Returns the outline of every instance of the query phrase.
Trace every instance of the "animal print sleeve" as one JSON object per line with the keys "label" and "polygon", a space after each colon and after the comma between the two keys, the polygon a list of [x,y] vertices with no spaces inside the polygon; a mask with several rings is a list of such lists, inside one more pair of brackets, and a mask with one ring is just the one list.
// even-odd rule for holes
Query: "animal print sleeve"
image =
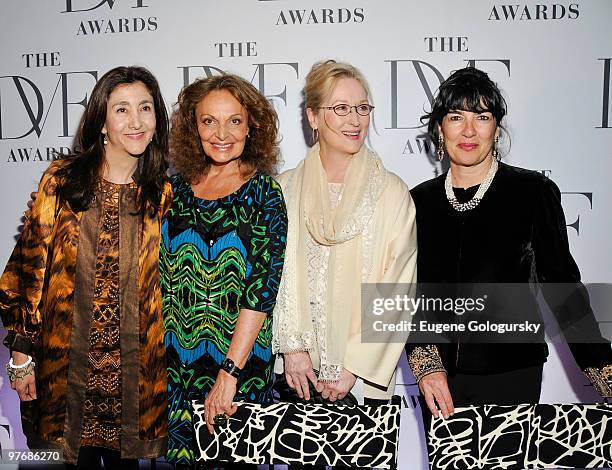
{"label": "animal print sleeve", "polygon": [[59,164],[53,162],[43,175],[38,188],[38,195],[35,200],[30,217],[25,221],[23,229],[0,280],[0,313],[3,324],[8,333],[3,343],[11,349],[29,354],[39,334],[41,325],[41,315],[39,308],[44,282],[49,247],[55,222],[57,197],[56,193],[57,181],[54,176]]}

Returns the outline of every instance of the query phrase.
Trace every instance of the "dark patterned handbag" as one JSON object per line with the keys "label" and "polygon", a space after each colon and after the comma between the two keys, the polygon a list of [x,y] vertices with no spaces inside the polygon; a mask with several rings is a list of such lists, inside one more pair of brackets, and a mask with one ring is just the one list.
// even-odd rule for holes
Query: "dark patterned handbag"
{"label": "dark patterned handbag", "polygon": [[[291,403],[303,403],[304,401],[300,398],[295,389],[289,386],[286,380],[285,374],[277,374],[274,384],[274,390],[278,395],[278,399],[277,401]],[[317,391],[315,387],[309,379],[307,382],[309,387],[310,399],[308,403],[317,405],[332,404],[329,400],[323,398],[321,393]],[[353,394],[349,392],[341,399],[336,400],[332,405],[339,406],[356,406],[359,404],[357,399]],[[314,370],[315,374],[318,376],[318,371]]]}
{"label": "dark patterned handbag", "polygon": [[228,419],[228,423],[223,427],[217,427],[214,436],[209,433],[206,426],[203,401],[194,401],[194,429],[197,442],[196,456],[197,462],[214,461],[236,462],[256,464],[319,465],[353,467],[374,467],[382,469],[397,469],[397,454],[399,437],[401,406],[397,404],[374,406],[345,406],[280,403],[265,406],[248,403],[239,403],[236,413]]}
{"label": "dark patterned handbag", "polygon": [[496,405],[456,408],[453,416],[447,419],[433,418],[428,433],[428,445],[430,469],[495,469],[576,468],[612,468],[612,406],[604,404],[582,405],[558,405],[540,404],[535,405],[501,406]]}

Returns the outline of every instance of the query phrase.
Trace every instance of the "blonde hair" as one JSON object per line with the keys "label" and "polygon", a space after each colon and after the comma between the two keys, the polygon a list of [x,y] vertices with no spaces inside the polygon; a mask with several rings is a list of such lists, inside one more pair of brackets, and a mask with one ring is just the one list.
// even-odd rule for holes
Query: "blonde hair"
{"label": "blonde hair", "polygon": [[347,63],[337,62],[334,60],[327,60],[314,64],[305,79],[304,96],[304,107],[315,110],[321,106],[325,100],[330,94],[337,81],[341,78],[351,78],[356,80],[362,85],[366,92],[367,97],[371,100],[371,94],[369,86],[363,74],[355,67]]}

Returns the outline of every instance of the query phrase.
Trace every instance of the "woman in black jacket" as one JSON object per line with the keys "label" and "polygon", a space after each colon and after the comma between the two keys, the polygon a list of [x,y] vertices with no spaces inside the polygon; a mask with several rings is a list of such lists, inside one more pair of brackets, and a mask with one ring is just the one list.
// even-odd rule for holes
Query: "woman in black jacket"
{"label": "woman in black jacket", "polygon": [[[611,397],[612,351],[609,342],[602,337],[592,314],[587,289],[581,284],[579,271],[569,251],[565,220],[560,200],[560,191],[553,182],[539,173],[500,163],[497,149],[506,103],[499,89],[485,73],[474,68],[465,68],[455,72],[441,85],[430,112],[423,117],[440,159],[448,155],[450,167],[447,173],[421,184],[411,191],[417,208],[418,254],[418,281],[429,289],[432,283],[470,291],[486,291],[490,286],[508,302],[498,302],[504,311],[492,307],[487,314],[472,313],[468,319],[482,323],[487,319],[511,318],[516,323],[527,321],[541,324],[541,317],[531,288],[540,289],[560,324],[561,329],[579,366],[604,397]],[[513,337],[506,335],[505,342],[492,343],[485,339],[459,332],[434,343],[422,334],[420,320],[432,320],[432,314],[422,311],[416,317],[417,332],[409,341],[407,349],[409,363],[419,385],[426,406],[436,418],[439,410],[445,418],[452,414],[455,406],[492,404],[509,405],[539,402],[543,364],[548,354],[542,326],[536,333]],[[451,313],[445,317],[438,312],[436,320],[452,317],[451,324],[464,319]],[[424,406],[424,421],[430,421]]]}

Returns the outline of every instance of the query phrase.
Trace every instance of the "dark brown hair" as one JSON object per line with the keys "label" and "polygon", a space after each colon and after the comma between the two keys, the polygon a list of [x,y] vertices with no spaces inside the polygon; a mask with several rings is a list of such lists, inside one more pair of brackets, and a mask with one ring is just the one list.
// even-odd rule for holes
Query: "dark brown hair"
{"label": "dark brown hair", "polygon": [[473,67],[466,67],[453,72],[440,86],[432,104],[432,110],[421,117],[421,122],[427,126],[428,134],[435,146],[439,146],[439,129],[445,116],[451,111],[462,110],[476,113],[491,112],[497,124],[503,131],[502,121],[507,112],[506,102],[496,83],[492,81],[485,72]]}
{"label": "dark brown hair", "polygon": [[105,149],[102,130],[106,120],[108,97],[118,85],[140,82],[144,84],[152,96],[156,120],[156,129],[152,140],[139,160],[135,176],[139,187],[138,196],[138,212],[144,214],[146,209],[155,213],[160,203],[167,166],[165,159],[168,153],[168,117],[165,104],[157,80],[146,68],[134,66],[122,66],[110,70],[101,77],[93,89],[80,123],[75,139],[75,145],[80,147],[80,153],[61,155],[61,159],[66,160],[66,164],[59,168],[57,174],[59,181],[58,193],[60,200],[67,201],[73,211],[78,212],[87,210],[93,200],[98,178],[104,163]]}
{"label": "dark brown hair", "polygon": [[195,112],[197,104],[211,92],[217,90],[227,90],[246,110],[248,117],[249,136],[246,141],[243,153],[239,161],[245,175],[256,169],[267,174],[275,175],[280,159],[280,152],[278,144],[278,116],[271,103],[251,84],[240,77],[229,73],[216,76],[200,79],[185,87],[180,92],[177,105],[171,120],[172,124],[170,134],[170,159],[175,168],[185,180],[192,184],[198,182],[199,178],[209,170],[210,162],[203,149],[199,135]]}

